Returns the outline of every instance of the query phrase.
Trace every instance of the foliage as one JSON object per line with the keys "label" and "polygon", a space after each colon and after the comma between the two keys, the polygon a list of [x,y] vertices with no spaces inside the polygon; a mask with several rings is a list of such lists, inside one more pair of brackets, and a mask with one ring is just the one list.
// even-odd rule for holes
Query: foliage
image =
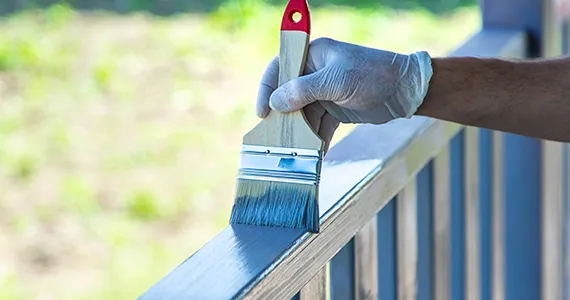
{"label": "foliage", "polygon": [[[123,13],[127,12],[146,11],[156,14],[163,15],[167,15],[188,12],[199,12],[199,13],[216,11],[222,6],[233,3],[246,2],[255,2],[260,5],[265,5],[269,4],[282,6],[287,0],[168,0],[164,1],[146,0],[67,0],[66,3],[75,8],[85,10],[109,10]],[[382,7],[390,8],[411,10],[424,9],[437,13],[442,13],[451,11],[460,7],[476,5],[476,0],[308,0],[311,7],[318,8],[336,6],[352,7],[362,9],[378,9]],[[0,13],[10,13],[18,10],[36,8],[40,8],[62,2],[59,0],[5,0],[0,3]]]}
{"label": "foliage", "polygon": [[[278,48],[278,30],[281,8],[254,1],[227,2],[211,13],[158,17],[143,13],[121,16],[111,13],[80,13],[61,3],[44,10],[28,10],[0,20],[0,118],[0,243],[7,246],[0,248],[0,299],[42,298],[53,299],[117,299],[134,298],[177,265],[226,225],[232,203],[238,151],[242,135],[258,121],[252,112],[259,75]],[[422,9],[409,11],[325,6],[313,9],[314,27],[313,37],[326,36],[350,42],[402,52],[425,49],[439,56],[453,48],[477,28],[478,13],[472,7],[436,17]],[[336,139],[350,128],[345,125]]]}

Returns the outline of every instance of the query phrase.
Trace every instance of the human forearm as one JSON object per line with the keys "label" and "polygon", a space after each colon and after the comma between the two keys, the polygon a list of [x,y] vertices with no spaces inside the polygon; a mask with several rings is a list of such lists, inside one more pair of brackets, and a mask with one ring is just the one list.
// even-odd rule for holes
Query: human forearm
{"label": "human forearm", "polygon": [[428,91],[423,103],[418,109],[417,114],[455,122],[467,125],[481,127],[541,138],[570,142],[570,87],[570,58],[564,58],[545,60],[510,61],[495,59],[465,58],[436,58],[432,60],[433,72]]}
{"label": "human forearm", "polygon": [[[432,58],[425,52],[420,51],[407,55],[326,39],[317,39],[310,44],[305,74],[277,88],[278,61],[274,61],[267,69],[260,84],[256,111],[260,117],[266,117],[272,109],[282,112],[294,111],[305,108],[305,114],[319,133],[325,128],[327,133],[320,135],[325,139],[329,139],[338,122],[382,124],[394,119],[411,117],[414,113],[473,126],[487,128],[547,139],[570,142],[570,91],[570,57],[548,60],[524,60],[514,61],[475,57]],[[309,107],[318,108],[309,111]]]}

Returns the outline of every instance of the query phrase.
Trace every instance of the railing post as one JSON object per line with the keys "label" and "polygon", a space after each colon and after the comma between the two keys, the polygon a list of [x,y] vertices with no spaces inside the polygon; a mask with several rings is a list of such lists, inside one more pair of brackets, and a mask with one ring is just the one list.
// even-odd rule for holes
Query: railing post
{"label": "railing post", "polygon": [[566,300],[570,299],[570,287],[568,283],[570,280],[570,146],[565,144],[563,155],[563,203],[562,207],[563,215],[563,259],[562,263],[563,273],[562,283],[563,281],[562,299]]}
{"label": "railing post", "polygon": [[504,239],[504,196],[504,166],[500,163],[500,159],[503,152],[503,134],[499,132],[492,132],[492,173],[493,177],[492,182],[492,218],[492,255],[491,259],[492,263],[492,273],[491,290],[493,300],[503,300],[505,296],[504,290],[505,286]]}
{"label": "railing post", "polygon": [[465,299],[465,280],[466,278],[465,265],[466,258],[465,239],[465,142],[465,128],[450,140],[450,187],[451,191],[450,198],[450,239],[451,237],[450,246],[451,246],[450,253],[451,267],[450,271],[451,299]]}
{"label": "railing post", "polygon": [[326,280],[327,271],[327,267],[325,266],[309,281],[293,299],[294,300],[326,300],[327,289]]}
{"label": "railing post", "polygon": [[353,300],[355,297],[355,264],[354,241],[354,237],[332,258],[329,264],[330,283],[330,300]]}
{"label": "railing post", "polygon": [[434,299],[434,263],[433,259],[434,255],[433,247],[433,224],[434,220],[433,215],[434,191],[434,164],[431,160],[418,174],[416,178],[417,182],[417,202],[418,209],[417,213],[418,217],[417,223],[418,229],[418,265],[417,269],[418,285],[418,295],[417,300],[430,300]]}
{"label": "railing post", "polygon": [[354,239],[355,251],[355,258],[356,300],[378,299],[378,264],[377,260],[378,256],[377,243],[377,216],[375,216],[358,232]]}
{"label": "railing post", "polygon": [[[503,134],[503,151],[497,159],[502,165],[502,180],[501,192],[495,200],[502,203],[495,203],[494,221],[502,224],[493,224],[500,232],[495,231],[494,244],[493,249],[504,253],[494,253],[494,283],[493,287],[495,299],[560,299],[561,291],[561,249],[562,225],[555,211],[561,206],[560,167],[562,158],[559,144],[511,134]],[[554,16],[554,0],[482,0],[483,28],[501,28],[524,29],[528,34],[528,57],[547,57],[560,55],[562,48],[561,25]]]}
{"label": "railing post", "polygon": [[466,261],[465,272],[466,285],[465,290],[465,300],[480,300],[482,295],[481,276],[481,249],[480,219],[479,170],[479,161],[478,156],[480,149],[478,144],[479,138],[479,128],[467,127],[465,130],[465,218],[465,258]]}
{"label": "railing post", "polygon": [[543,159],[543,176],[542,181],[543,185],[542,200],[542,295],[543,299],[562,299],[563,269],[562,253],[563,245],[563,218],[564,214],[562,197],[563,193],[563,164],[563,145],[559,143],[549,142],[544,142]]}
{"label": "railing post", "polygon": [[415,300],[417,297],[417,248],[418,237],[417,232],[417,199],[416,182],[413,178],[405,188],[401,191],[397,197],[397,230],[398,260],[397,264],[398,282],[398,300]]}
{"label": "railing post", "polygon": [[450,277],[450,186],[449,146],[445,146],[434,160],[434,202],[433,206],[434,222],[433,228],[434,248],[434,299],[443,300],[449,300],[451,292],[450,286],[451,282]]}
{"label": "railing post", "polygon": [[396,199],[392,199],[377,215],[378,229],[377,241],[378,245],[378,299],[397,300],[397,263],[398,257],[397,250],[397,226],[396,221],[397,203]]}

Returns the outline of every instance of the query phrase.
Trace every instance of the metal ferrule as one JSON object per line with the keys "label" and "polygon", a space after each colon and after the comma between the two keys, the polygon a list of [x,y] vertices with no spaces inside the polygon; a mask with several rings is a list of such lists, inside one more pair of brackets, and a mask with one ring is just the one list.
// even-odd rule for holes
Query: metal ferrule
{"label": "metal ferrule", "polygon": [[319,183],[321,162],[322,162],[321,151],[317,150],[279,147],[273,147],[249,145],[242,145],[240,159],[238,174],[238,179],[273,181],[292,183],[316,185]]}

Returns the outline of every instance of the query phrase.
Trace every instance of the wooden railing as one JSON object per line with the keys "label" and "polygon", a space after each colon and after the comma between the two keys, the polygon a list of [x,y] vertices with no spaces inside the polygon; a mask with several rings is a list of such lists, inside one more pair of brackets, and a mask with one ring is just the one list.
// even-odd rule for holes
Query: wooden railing
{"label": "wooden railing", "polygon": [[[249,226],[229,226],[142,295],[141,299],[410,299],[568,299],[570,277],[568,181],[569,151],[567,145],[481,129],[463,127],[457,124],[421,117],[399,120],[379,126],[361,125],[331,149],[323,165],[320,202],[321,232],[317,234],[291,229]],[[483,28],[451,55],[519,58],[558,55],[562,50],[562,35],[550,14],[553,10],[551,0],[486,0],[482,2]]]}

